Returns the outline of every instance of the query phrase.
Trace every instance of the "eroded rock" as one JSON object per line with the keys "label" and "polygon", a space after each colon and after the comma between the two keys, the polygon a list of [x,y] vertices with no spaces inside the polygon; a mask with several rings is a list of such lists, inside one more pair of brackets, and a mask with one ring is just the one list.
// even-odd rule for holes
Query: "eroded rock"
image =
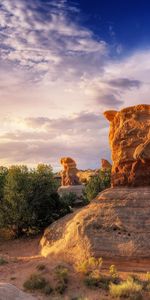
{"label": "eroded rock", "polygon": [[61,172],[62,182],[61,180],[61,185],[64,186],[76,185],[80,184],[79,181],[79,179],[77,175],[78,171],[78,169],[76,167],[76,163],[72,158],[68,157],[64,157],[60,160],[62,167],[63,165],[63,171]]}
{"label": "eroded rock", "polygon": [[123,109],[119,112],[115,111],[106,111],[104,114],[106,118],[110,121],[110,132],[109,137],[112,154],[113,165],[112,170],[112,186],[145,186],[150,185],[150,105],[138,105]]}

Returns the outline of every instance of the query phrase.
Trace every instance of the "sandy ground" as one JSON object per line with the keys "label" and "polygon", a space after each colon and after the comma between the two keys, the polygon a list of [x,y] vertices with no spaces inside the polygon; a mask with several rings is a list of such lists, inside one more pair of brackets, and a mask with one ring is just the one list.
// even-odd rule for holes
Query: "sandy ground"
{"label": "sandy ground", "polygon": [[[37,237],[32,239],[30,238],[15,240],[8,241],[4,241],[0,240],[0,257],[5,258],[8,262],[7,264],[0,266],[0,282],[5,282],[13,284],[19,288],[23,290],[23,284],[30,275],[34,273],[38,273],[50,280],[52,286],[55,286],[55,274],[54,270],[57,265],[61,263],[61,264],[66,265],[60,261],[51,261],[50,259],[44,258],[39,255],[39,249],[40,251],[39,242],[41,237]],[[39,300],[52,299],[58,299],[71,300],[76,297],[83,297],[87,300],[112,300],[108,293],[103,291],[99,289],[92,290],[86,287],[83,282],[83,275],[77,273],[72,266],[68,264],[67,267],[69,270],[69,281],[67,290],[63,296],[55,293],[49,296],[46,296],[39,293],[32,294]],[[119,274],[123,278],[125,278],[131,273],[137,274],[142,280],[145,276],[145,272],[150,271],[150,260],[136,261],[122,261],[116,259],[116,261],[104,261],[103,270],[104,274],[108,272],[108,269],[111,264],[116,264]],[[36,267],[42,263],[47,267],[42,271],[38,271]],[[150,293],[145,295],[145,300],[150,300]]]}

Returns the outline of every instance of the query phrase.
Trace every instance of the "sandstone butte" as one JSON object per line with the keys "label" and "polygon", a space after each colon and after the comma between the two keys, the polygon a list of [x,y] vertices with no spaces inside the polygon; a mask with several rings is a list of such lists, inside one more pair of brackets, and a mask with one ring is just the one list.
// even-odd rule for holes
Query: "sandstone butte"
{"label": "sandstone butte", "polygon": [[113,111],[104,113],[110,123],[110,134],[109,136],[112,154],[113,165],[112,170],[112,187],[102,192],[87,206],[55,222],[47,228],[41,241],[41,252],[43,256],[58,257],[65,260],[74,262],[81,261],[91,256],[109,258],[129,259],[150,258],[150,161],[150,145],[149,141],[150,133],[150,105],[139,105],[123,109],[119,112]]}
{"label": "sandstone butte", "polygon": [[78,171],[78,169],[76,167],[76,163],[72,158],[68,157],[64,157],[60,160],[62,167],[63,165],[63,171],[61,173],[61,179],[62,177],[61,185],[64,186],[68,186],[79,185],[80,183],[79,184],[79,179],[77,175]]}

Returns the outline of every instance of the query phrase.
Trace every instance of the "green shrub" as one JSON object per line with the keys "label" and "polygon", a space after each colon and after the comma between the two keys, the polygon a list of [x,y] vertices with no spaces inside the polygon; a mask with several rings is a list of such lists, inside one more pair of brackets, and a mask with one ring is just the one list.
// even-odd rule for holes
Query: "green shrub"
{"label": "green shrub", "polygon": [[75,202],[77,198],[76,194],[72,192],[68,193],[67,193],[61,196],[61,200],[63,204],[64,202],[64,207],[65,205],[69,207],[73,207]]}
{"label": "green shrub", "polygon": [[8,264],[8,261],[2,257],[0,257],[0,266],[7,264]]}
{"label": "green shrub", "polygon": [[32,274],[29,278],[29,279],[26,280],[23,285],[25,289],[30,290],[34,290],[38,289],[41,290],[45,288],[48,283],[47,282],[45,278],[40,275],[36,274]]}
{"label": "green shrub", "polygon": [[126,281],[120,282],[122,283],[115,285],[117,284],[111,283],[110,286],[110,295],[114,297],[115,298],[119,298],[124,297],[131,299],[138,299],[135,297],[141,297],[142,286],[141,284],[134,281],[133,278],[129,277]]}
{"label": "green shrub", "polygon": [[90,201],[95,198],[98,194],[98,193],[107,188],[110,187],[111,173],[111,171],[107,170],[109,171],[100,171],[99,175],[98,175],[91,177],[91,178],[85,187],[84,194],[84,198]]}
{"label": "green shrub", "polygon": [[43,264],[38,264],[36,267],[37,270],[42,271],[46,269],[46,266]]}
{"label": "green shrub", "polygon": [[104,290],[108,290],[109,288],[109,286],[111,282],[111,278],[108,276],[101,275],[98,277],[96,277],[91,274],[92,275],[90,275],[84,279],[84,281],[85,285],[89,287],[90,288],[94,288],[96,287]]}
{"label": "green shrub", "polygon": [[47,283],[43,289],[43,293],[46,295],[50,295],[53,291],[53,289],[50,284],[50,283],[47,282]]}
{"label": "green shrub", "polygon": [[63,294],[67,288],[68,280],[68,269],[65,267],[61,265],[58,265],[55,269],[56,278],[57,284],[55,289],[58,293]]}

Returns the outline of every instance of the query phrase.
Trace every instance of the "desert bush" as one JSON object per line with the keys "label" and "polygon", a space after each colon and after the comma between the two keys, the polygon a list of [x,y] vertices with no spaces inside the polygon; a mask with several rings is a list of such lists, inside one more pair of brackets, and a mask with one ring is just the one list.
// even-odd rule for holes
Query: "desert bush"
{"label": "desert bush", "polygon": [[45,278],[40,275],[36,274],[32,274],[24,283],[23,285],[25,289],[33,291],[32,290],[40,289],[41,290],[45,288],[48,282],[47,282]]}
{"label": "desert bush", "polygon": [[7,264],[8,264],[8,261],[2,257],[0,257],[0,266]]}
{"label": "desert bush", "polygon": [[112,278],[109,276],[107,276],[100,274],[97,276],[93,276],[93,273],[89,274],[91,275],[86,276],[84,280],[84,284],[90,288],[99,288],[104,290],[108,290],[109,288],[110,283],[112,282]]}
{"label": "desert bush", "polygon": [[53,288],[51,286],[49,282],[48,281],[42,291],[45,295],[49,295],[53,292]]}
{"label": "desert bush", "polygon": [[107,170],[109,171],[100,171],[98,175],[91,177],[91,178],[85,187],[84,194],[84,198],[88,200],[89,202],[93,199],[98,195],[98,193],[107,188],[110,187],[111,175],[111,171]]}
{"label": "desert bush", "polygon": [[77,271],[82,272],[80,273],[88,274],[86,275],[93,273],[93,278],[94,276],[94,272],[95,274],[95,278],[97,273],[97,277],[101,269],[103,263],[103,259],[101,258],[90,257],[89,259],[85,260],[77,265],[76,267]]}
{"label": "desert bush", "polygon": [[146,275],[146,281],[150,282],[150,272],[147,272]]}
{"label": "desert bush", "polygon": [[46,269],[46,266],[43,264],[38,264],[36,267],[36,268],[38,271],[42,271]]}
{"label": "desert bush", "polygon": [[55,268],[56,282],[57,282],[56,287],[55,289],[58,293],[63,294],[67,288],[68,282],[68,269],[65,267],[61,265],[59,265]]}
{"label": "desert bush", "polygon": [[119,277],[116,266],[115,265],[111,265],[109,269],[109,273],[110,275],[113,279],[117,279]]}
{"label": "desert bush", "polygon": [[[52,168],[50,166],[41,164],[36,167],[38,168],[29,170],[26,166],[13,166],[9,168],[7,172],[3,170],[3,173],[5,173],[5,181],[3,177],[2,181],[5,182],[3,189],[3,196],[1,200],[0,211],[0,228],[6,228],[11,229],[16,237],[18,237],[24,234],[37,233],[42,230],[51,223],[55,220],[61,217],[70,212],[69,200],[65,202],[57,193],[57,185],[52,172]],[[73,196],[72,199],[73,202]]]}
{"label": "desert bush", "polygon": [[136,297],[142,297],[141,293],[143,286],[142,288],[142,284],[135,282],[133,278],[131,277],[130,277],[125,281],[121,282],[120,284],[116,284],[112,283],[110,285],[110,295],[114,297],[115,298],[120,298],[122,297],[132,299],[139,299]]}

